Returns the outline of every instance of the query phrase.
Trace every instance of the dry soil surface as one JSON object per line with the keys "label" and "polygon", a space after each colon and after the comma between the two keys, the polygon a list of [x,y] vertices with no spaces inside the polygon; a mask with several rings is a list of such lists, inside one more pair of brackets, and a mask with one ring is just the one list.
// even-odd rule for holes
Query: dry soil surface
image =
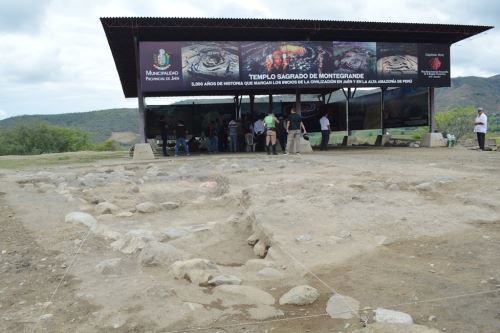
{"label": "dry soil surface", "polygon": [[[88,164],[14,171],[0,170],[0,332],[342,332],[346,333],[407,332],[499,333],[500,326],[500,153],[447,148],[362,148],[289,156],[271,156],[256,154],[212,155],[158,159],[153,161],[109,160]],[[280,305],[279,298],[297,285],[308,285],[318,289],[319,297],[310,305]],[[379,307],[410,314],[415,325],[376,323],[373,310]],[[348,307],[336,314],[347,318],[332,318],[326,311],[328,299],[337,293],[359,301],[359,308]],[[223,283],[237,284],[216,286],[211,277],[230,275]]]}

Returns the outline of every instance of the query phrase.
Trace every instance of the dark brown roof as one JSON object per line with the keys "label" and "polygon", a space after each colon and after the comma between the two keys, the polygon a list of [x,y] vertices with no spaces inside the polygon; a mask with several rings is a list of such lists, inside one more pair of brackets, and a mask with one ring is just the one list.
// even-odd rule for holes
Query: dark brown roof
{"label": "dark brown roof", "polygon": [[[134,45],[134,36],[139,41],[280,41],[299,41],[303,40],[320,41],[362,41],[452,44],[459,41],[493,28],[492,26],[451,25],[437,24],[373,22],[338,21],[310,20],[211,18],[164,18],[142,17],[101,18],[101,19],[120,78],[125,97],[137,97],[136,63]],[[222,95],[231,95],[231,91],[223,91]],[[256,94],[270,92],[266,91],[260,92],[251,91]],[[305,93],[314,91],[300,90]],[[284,89],[279,93],[288,93]],[[321,92],[315,89],[316,94]],[[214,95],[213,90],[209,94]]]}

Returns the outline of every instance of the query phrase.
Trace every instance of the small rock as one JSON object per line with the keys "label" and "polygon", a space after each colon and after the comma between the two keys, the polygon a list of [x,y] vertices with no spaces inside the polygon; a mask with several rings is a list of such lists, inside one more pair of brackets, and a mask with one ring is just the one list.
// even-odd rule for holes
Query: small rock
{"label": "small rock", "polygon": [[217,187],[217,182],[215,181],[208,181],[201,184],[200,183],[199,189],[205,192],[214,191]]}
{"label": "small rock", "polygon": [[174,239],[181,238],[189,234],[189,231],[183,229],[172,227],[168,228],[164,229],[166,230],[161,231],[161,235],[160,240],[162,242],[166,242]]}
{"label": "small rock", "polygon": [[209,260],[196,258],[184,261],[177,261],[172,264],[170,268],[171,268],[173,274],[176,279],[186,279],[195,284],[202,285],[208,285],[208,282],[215,276],[219,275],[219,270],[217,265],[213,262]]}
{"label": "small rock", "polygon": [[352,236],[351,232],[343,230],[342,232],[341,230],[339,237],[343,239],[348,239],[352,238]]}
{"label": "small rock", "polygon": [[259,257],[263,258],[266,256],[268,247],[261,241],[259,240],[255,245],[253,249],[254,254]]}
{"label": "small rock", "polygon": [[149,230],[138,229],[136,230],[131,230],[126,234],[111,244],[112,248],[126,254],[131,254],[136,252],[142,249],[146,244],[148,242],[154,239],[152,232]]}
{"label": "small rock", "polygon": [[114,259],[109,259],[102,261],[98,264],[97,264],[95,268],[100,274],[107,275],[116,275],[120,274],[121,271],[119,266],[122,260],[121,258],[112,258]]}
{"label": "small rock", "polygon": [[348,296],[344,296],[339,294],[335,294],[328,300],[327,305],[326,311],[330,316],[331,318],[338,319],[350,319],[354,317],[354,316],[359,310],[360,303],[356,300]]}
{"label": "small rock", "polygon": [[107,202],[100,202],[100,203],[96,205],[94,209],[95,213],[99,215],[106,214],[114,214],[118,212],[119,210],[119,208],[115,205],[111,203]]}
{"label": "small rock", "polygon": [[48,320],[52,319],[54,315],[52,314],[45,314],[41,316],[38,318],[41,320]]}
{"label": "small rock", "polygon": [[250,246],[254,246],[258,241],[259,240],[257,234],[252,234],[251,236],[247,238],[247,242]]}
{"label": "small rock", "polygon": [[374,312],[375,312],[375,316],[374,319],[376,322],[383,323],[406,324],[410,325],[413,324],[413,320],[411,316],[405,313],[386,309],[381,308],[377,308]]}
{"label": "small rock", "polygon": [[259,271],[264,268],[269,267],[275,268],[278,266],[273,261],[262,259],[250,259],[245,263],[244,267],[249,270],[255,271]]}
{"label": "small rock", "polygon": [[159,209],[159,208],[156,204],[149,202],[145,202],[137,205],[136,206],[137,211],[141,212],[142,213],[154,213],[158,211]]}
{"label": "small rock", "polygon": [[250,305],[257,304],[273,305],[275,301],[274,297],[268,293],[256,288],[251,286],[233,285],[222,285],[214,288],[212,295],[216,298],[222,299],[223,303],[232,304],[246,304]]}
{"label": "small rock", "polygon": [[432,315],[430,317],[429,315],[428,321],[431,322],[436,321],[436,316]]}
{"label": "small rock", "polygon": [[424,182],[424,183],[419,184],[415,186],[415,189],[421,191],[430,191],[434,188],[433,187],[432,183],[428,182]]}
{"label": "small rock", "polygon": [[218,275],[210,280],[209,282],[208,280],[208,284],[215,286],[224,285],[240,285],[242,282],[242,280],[235,276],[231,275]]}
{"label": "small rock", "polygon": [[97,220],[91,215],[87,213],[79,212],[71,212],[65,216],[65,222],[70,223],[77,224],[81,224],[90,227],[92,227],[97,224]]}
{"label": "small rock", "polygon": [[301,235],[295,238],[296,241],[299,242],[305,242],[310,241],[312,240],[312,236],[309,234],[305,234]]}
{"label": "small rock", "polygon": [[172,210],[176,209],[180,207],[180,204],[177,202],[164,202],[160,204],[163,209],[168,210]]}
{"label": "small rock", "polygon": [[115,216],[120,217],[132,217],[134,214],[131,212],[128,211],[124,211],[119,213]]}
{"label": "small rock", "polygon": [[285,304],[302,305],[306,305],[314,303],[319,297],[319,292],[314,288],[310,286],[306,285],[302,285],[293,288],[286,293],[280,298],[279,303],[281,305]]}
{"label": "small rock", "polygon": [[96,224],[95,226],[91,228],[91,230],[94,234],[99,235],[105,238],[115,240],[115,241],[121,238],[121,234],[118,232],[111,229],[108,225],[102,224]]}
{"label": "small rock", "polygon": [[284,274],[280,271],[274,268],[268,267],[266,267],[258,271],[257,275],[264,278],[273,279],[278,279],[283,278]]}
{"label": "small rock", "polygon": [[175,290],[173,289],[168,289],[162,285],[156,284],[146,289],[146,295],[149,297],[154,297],[163,299],[176,295]]}
{"label": "small rock", "polygon": [[162,265],[168,266],[173,263],[177,261],[185,259],[187,256],[184,252],[169,244],[161,243],[154,241],[149,241],[144,247],[141,251],[139,256],[139,260],[142,265],[146,267]]}
{"label": "small rock", "polygon": [[195,311],[204,309],[204,306],[202,304],[189,302],[185,302],[183,303],[190,311],[195,312]]}

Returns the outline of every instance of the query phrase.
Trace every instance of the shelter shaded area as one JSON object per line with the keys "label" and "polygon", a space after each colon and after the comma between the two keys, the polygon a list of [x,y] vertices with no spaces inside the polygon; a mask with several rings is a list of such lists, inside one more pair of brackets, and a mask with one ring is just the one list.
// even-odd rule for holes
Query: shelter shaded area
{"label": "shelter shaded area", "polygon": [[[241,96],[250,95],[250,120],[257,114],[253,100],[255,95],[269,95],[268,109],[283,113],[284,107],[273,102],[273,94],[291,94],[296,96],[294,107],[306,122],[316,118],[317,113],[328,110],[335,129],[350,131],[357,128],[378,127],[383,134],[386,127],[429,125],[429,131],[433,131],[434,87],[450,86],[450,45],[494,27],[487,26],[311,20],[251,19],[221,18],[181,18],[119,17],[101,19],[118,72],[125,97],[137,97],[139,102],[140,132],[142,142],[154,135],[155,108],[147,108],[146,97],[222,95],[234,96],[234,105],[220,107],[224,114],[234,113],[235,118],[244,120],[245,106],[241,102]],[[188,67],[189,60],[202,55],[208,56],[208,65],[223,59],[225,55],[233,61],[220,67],[218,73],[192,80],[193,67]],[[193,131],[201,133],[212,109],[197,105],[198,111],[190,111],[188,107],[172,108],[172,114],[191,112],[190,118],[197,119]],[[358,87],[381,87],[380,94],[353,100]],[[301,94],[316,94],[320,101],[312,106],[301,103]],[[344,92],[345,102],[329,103],[329,94],[340,89]],[[396,92],[388,89],[392,87],[414,89],[423,88],[419,93],[400,90]],[[352,60],[346,59],[354,53],[359,58]],[[414,107],[406,107],[404,103],[414,103]],[[287,72],[293,64],[294,72]],[[359,65],[360,54],[363,67]]]}

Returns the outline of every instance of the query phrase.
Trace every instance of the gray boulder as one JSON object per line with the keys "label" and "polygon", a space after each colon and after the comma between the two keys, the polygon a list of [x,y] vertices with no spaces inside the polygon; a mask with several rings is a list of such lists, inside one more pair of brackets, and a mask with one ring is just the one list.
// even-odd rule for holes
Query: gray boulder
{"label": "gray boulder", "polygon": [[404,324],[410,325],[413,324],[413,320],[411,316],[405,313],[397,311],[382,308],[378,308],[374,311],[375,315],[374,320],[377,322],[381,323]]}
{"label": "gray boulder", "polygon": [[159,208],[156,204],[149,202],[145,202],[137,205],[136,206],[137,211],[141,213],[154,213],[158,211],[159,209]]}
{"label": "gray boulder", "polygon": [[79,224],[84,225],[88,227],[92,227],[96,225],[97,224],[97,220],[91,215],[87,213],[81,212],[71,212],[65,216],[65,222],[75,224]]}
{"label": "gray boulder", "polygon": [[280,298],[279,303],[281,305],[287,304],[300,305],[306,305],[314,303],[319,297],[319,292],[314,288],[310,286],[306,285],[302,285],[293,288],[286,293]]}
{"label": "gray boulder", "polygon": [[121,258],[112,258],[114,259],[109,259],[102,261],[98,264],[97,264],[95,268],[98,273],[105,275],[116,275],[120,274],[121,270],[120,268],[120,264],[122,260]]}
{"label": "gray boulder", "polygon": [[331,318],[338,319],[350,319],[354,317],[355,313],[359,311],[360,303],[356,300],[350,297],[341,295],[339,294],[335,294],[328,300],[327,305],[326,311],[330,316]]}
{"label": "gray boulder", "polygon": [[95,213],[99,215],[106,214],[115,214],[119,211],[119,207],[111,203],[107,202],[101,202],[97,204],[94,209]]}
{"label": "gray boulder", "polygon": [[215,276],[220,275],[219,270],[217,265],[213,262],[209,260],[196,258],[197,259],[193,259],[182,261],[177,261],[172,264],[170,268],[173,274],[176,279],[185,279],[189,281],[194,284],[202,286],[208,285],[210,280]]}
{"label": "gray boulder", "polygon": [[141,251],[139,258],[140,263],[144,266],[156,266],[161,265],[168,266],[177,261],[185,259],[187,256],[184,252],[169,244],[162,243],[154,241],[149,241],[144,247]]}

